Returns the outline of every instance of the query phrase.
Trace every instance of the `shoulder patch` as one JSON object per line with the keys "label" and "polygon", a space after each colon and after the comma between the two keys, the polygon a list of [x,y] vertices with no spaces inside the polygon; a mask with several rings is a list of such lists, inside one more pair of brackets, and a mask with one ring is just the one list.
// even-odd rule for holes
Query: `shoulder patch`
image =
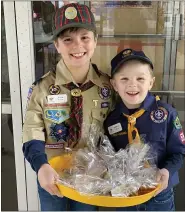
{"label": "shoulder patch", "polygon": [[178,129],[182,129],[182,127],[178,116],[176,116],[175,120],[173,122],[175,128]]}
{"label": "shoulder patch", "polygon": [[167,119],[168,114],[167,110],[163,107],[158,107],[158,108],[157,110],[153,110],[150,114],[150,117],[152,121],[159,124],[163,122]]}
{"label": "shoulder patch", "polygon": [[29,101],[33,91],[33,89],[35,85],[33,84],[29,89],[27,99]]}

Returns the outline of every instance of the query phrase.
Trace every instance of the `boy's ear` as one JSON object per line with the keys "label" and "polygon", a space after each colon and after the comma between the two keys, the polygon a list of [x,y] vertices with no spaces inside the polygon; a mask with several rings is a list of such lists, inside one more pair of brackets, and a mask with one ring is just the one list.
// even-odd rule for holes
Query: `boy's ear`
{"label": "boy's ear", "polygon": [[116,92],[117,92],[117,90],[116,83],[114,79],[110,79],[110,82]]}
{"label": "boy's ear", "polygon": [[149,90],[151,90],[153,86],[155,81],[155,77],[153,77],[150,82],[150,86]]}
{"label": "boy's ear", "polygon": [[58,46],[58,40],[55,40],[54,43],[55,48],[56,48],[58,53],[60,53]]}

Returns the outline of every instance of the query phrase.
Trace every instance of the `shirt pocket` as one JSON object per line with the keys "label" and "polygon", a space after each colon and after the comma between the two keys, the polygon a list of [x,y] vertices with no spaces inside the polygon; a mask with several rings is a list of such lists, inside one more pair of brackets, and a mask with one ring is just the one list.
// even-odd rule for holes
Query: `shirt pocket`
{"label": "shirt pocket", "polygon": [[108,108],[104,108],[98,109],[100,108],[95,108],[91,110],[93,111],[91,113],[92,117],[92,122],[95,121],[95,120],[100,122],[103,123],[107,116],[108,110]]}
{"label": "shirt pocket", "polygon": [[153,132],[151,135],[150,133],[147,139],[147,142],[150,146],[150,151],[151,155],[157,159],[158,157],[158,160],[161,160],[166,153],[166,138],[163,131],[158,131],[160,132]]}

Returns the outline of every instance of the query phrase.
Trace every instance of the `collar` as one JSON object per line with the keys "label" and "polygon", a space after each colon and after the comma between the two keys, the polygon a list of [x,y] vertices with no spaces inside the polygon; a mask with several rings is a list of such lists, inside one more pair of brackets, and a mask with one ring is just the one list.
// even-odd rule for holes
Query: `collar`
{"label": "collar", "polygon": [[[67,84],[71,82],[78,86],[73,77],[71,73],[65,64],[62,58],[58,63],[56,67],[56,74],[55,85],[62,85]],[[90,62],[89,70],[88,72],[86,81],[84,83],[91,81],[98,86],[103,88],[103,85],[101,80],[98,74],[94,69],[91,63]]]}
{"label": "collar", "polygon": [[[155,101],[157,100],[155,98],[149,91],[146,97],[141,105],[137,110],[142,109],[144,109],[146,111],[150,110],[150,109]],[[128,115],[129,115],[129,111],[128,109],[122,101],[121,99],[119,104],[118,102],[118,106],[117,104],[116,108],[119,112],[120,114],[124,113]]]}

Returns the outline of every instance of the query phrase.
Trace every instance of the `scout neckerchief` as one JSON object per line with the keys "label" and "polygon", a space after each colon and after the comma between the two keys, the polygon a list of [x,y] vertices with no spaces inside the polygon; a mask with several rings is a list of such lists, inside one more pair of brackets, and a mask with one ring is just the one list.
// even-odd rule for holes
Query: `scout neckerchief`
{"label": "scout neckerchief", "polygon": [[88,83],[83,84],[78,87],[72,82],[69,83],[65,85],[62,85],[66,88],[71,91],[71,110],[70,117],[72,122],[69,127],[69,146],[74,147],[77,143],[81,137],[82,126],[83,116],[83,107],[82,109],[83,101],[82,92],[87,90],[94,86],[94,83],[91,81],[86,82]]}
{"label": "scout neckerchief", "polygon": [[[137,128],[135,127],[136,121],[136,119],[143,115],[145,111],[145,109],[140,109],[140,110],[131,115],[128,115],[123,113],[124,116],[127,117],[128,121],[128,140],[130,144],[133,143],[134,139],[136,142],[140,142],[140,138]],[[156,101],[159,101],[160,99],[157,95],[156,97]],[[133,134],[134,130],[136,134],[135,137],[136,138],[133,138]]]}

